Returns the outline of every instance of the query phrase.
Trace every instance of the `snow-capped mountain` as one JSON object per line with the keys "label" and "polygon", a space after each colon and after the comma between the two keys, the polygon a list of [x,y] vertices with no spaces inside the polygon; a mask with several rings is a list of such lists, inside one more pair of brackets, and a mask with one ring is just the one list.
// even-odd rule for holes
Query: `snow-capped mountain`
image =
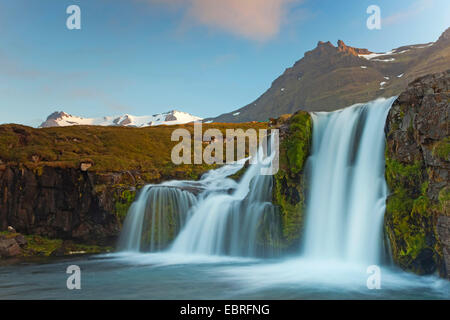
{"label": "snow-capped mountain", "polygon": [[85,125],[116,126],[144,127],[148,126],[165,125],[171,125],[188,123],[193,121],[202,120],[202,118],[192,115],[188,113],[174,110],[168,112],[157,114],[150,116],[135,116],[126,114],[121,116],[109,116],[98,118],[84,118],[68,114],[64,112],[55,112],[49,115],[46,121],[45,121],[39,126],[40,128],[60,126]]}

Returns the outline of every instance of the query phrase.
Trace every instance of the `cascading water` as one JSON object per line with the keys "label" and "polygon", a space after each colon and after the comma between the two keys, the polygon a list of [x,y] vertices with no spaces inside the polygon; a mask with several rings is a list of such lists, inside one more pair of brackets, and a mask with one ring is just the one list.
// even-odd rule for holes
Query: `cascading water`
{"label": "cascading water", "polygon": [[200,181],[168,181],[158,185],[147,185],[141,190],[137,199],[130,208],[126,218],[124,224],[120,237],[118,247],[119,251],[159,251],[166,248],[175,237],[188,220],[193,212],[191,209],[197,202],[197,198],[192,192],[200,193],[199,199],[203,199],[208,195],[214,193],[224,193],[231,189],[236,188],[236,182],[226,177],[235,173],[243,167],[245,160],[207,172]]}
{"label": "cascading water", "polygon": [[277,241],[279,233],[278,228],[279,224],[274,206],[270,203],[271,199],[272,181],[271,177],[259,174],[260,166],[254,165],[248,169],[238,187],[232,194],[221,193],[208,196],[195,207],[195,213],[175,241],[170,250],[175,253],[215,255],[250,256],[273,255],[273,242]]}
{"label": "cascading water", "polygon": [[304,258],[329,259],[358,263],[380,263],[382,243],[382,227],[387,189],[384,177],[384,126],[387,114],[395,98],[388,99],[378,99],[363,105],[356,105],[336,112],[312,114],[313,120],[313,135],[312,152],[307,164],[309,180],[309,191],[307,202],[305,235],[303,242]]}
{"label": "cascading water", "polygon": [[[275,208],[271,203],[272,191],[272,176],[260,174],[271,165],[269,160],[276,156],[275,151],[265,158],[265,148],[260,147],[256,155],[258,162],[249,166],[239,183],[228,177],[241,169],[247,159],[212,170],[205,174],[200,181],[170,181],[157,186],[149,185],[142,190],[138,199],[129,210],[119,242],[119,251],[159,251],[178,235],[168,250],[173,253],[213,255],[251,256],[268,256],[273,254],[277,245],[280,224]],[[192,193],[180,189],[196,189],[199,193],[196,199]],[[273,144],[274,135],[269,146]]]}
{"label": "cascading water", "polygon": [[119,242],[119,249],[126,251],[159,251],[165,248],[168,244],[176,235],[188,219],[190,213],[189,209],[196,203],[196,197],[190,192],[175,187],[147,185],[141,191],[136,202],[133,203],[126,218]]}
{"label": "cascading water", "polygon": [[[395,98],[379,99],[363,105],[357,105],[331,113],[313,113],[313,141],[312,152],[307,162],[308,182],[308,195],[306,205],[306,222],[303,240],[303,256],[316,259],[332,259],[344,261],[379,263],[382,242],[381,234],[387,189],[384,177],[384,124],[389,109]],[[145,186],[127,217],[122,235],[120,248],[126,250],[157,251],[169,246],[168,251],[172,253],[212,255],[253,256],[267,256],[273,254],[273,249],[278,247],[281,224],[276,208],[271,204],[273,176],[260,174],[261,168],[268,165],[259,161],[249,167],[239,183],[227,177],[243,167],[243,161],[208,172],[200,181],[172,181],[156,186]],[[199,189],[197,198],[185,189]],[[261,147],[257,156],[261,156],[264,151]]]}
{"label": "cascading water", "polygon": [[[279,238],[279,220],[274,207],[271,203],[272,193],[272,176],[261,174],[261,169],[267,167],[267,163],[263,161],[264,148],[260,147],[256,156],[260,160],[248,168],[238,185],[235,191],[230,194],[221,192],[209,195],[202,199],[195,208],[195,213],[176,239],[170,250],[174,253],[216,255],[249,256],[269,256],[274,254],[274,248]],[[277,152],[273,151],[266,160],[274,157]],[[269,146],[273,144],[273,135]]]}

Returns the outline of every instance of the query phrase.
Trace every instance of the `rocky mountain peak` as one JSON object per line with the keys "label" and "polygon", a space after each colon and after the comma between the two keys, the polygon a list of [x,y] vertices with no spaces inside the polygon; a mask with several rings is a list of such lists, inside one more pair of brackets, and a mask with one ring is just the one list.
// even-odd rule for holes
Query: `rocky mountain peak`
{"label": "rocky mountain peak", "polygon": [[47,117],[47,120],[56,120],[61,119],[65,117],[69,117],[70,115],[62,111],[55,111]]}
{"label": "rocky mountain peak", "polygon": [[285,114],[293,113],[299,110],[314,111],[333,111],[357,103],[361,103],[381,97],[389,97],[397,95],[405,89],[410,82],[419,77],[427,74],[440,72],[448,69],[450,54],[450,28],[448,28],[436,42],[406,45],[384,52],[377,53],[361,48],[352,47],[339,40],[336,46],[329,42],[319,41],[316,47],[308,52],[290,68],[286,68],[284,72],[272,82],[272,86],[258,98],[245,106],[214,118],[214,122],[241,122],[257,120],[262,121]]}
{"label": "rocky mountain peak", "polygon": [[337,45],[338,43],[338,51],[354,55],[355,56],[357,56],[361,54],[371,54],[372,52],[367,49],[363,48],[359,48],[348,46],[341,40],[338,40]]}

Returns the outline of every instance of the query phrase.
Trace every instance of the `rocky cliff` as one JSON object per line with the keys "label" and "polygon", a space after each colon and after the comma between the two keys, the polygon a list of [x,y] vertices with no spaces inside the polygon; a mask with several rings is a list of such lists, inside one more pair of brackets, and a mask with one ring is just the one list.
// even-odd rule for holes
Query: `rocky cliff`
{"label": "rocky cliff", "polygon": [[386,179],[390,189],[385,218],[385,229],[391,244],[394,261],[402,268],[420,274],[430,274],[438,271],[442,276],[450,276],[450,173],[450,124],[449,120],[450,100],[450,70],[445,72],[422,77],[411,83],[406,91],[402,93],[394,103],[389,113],[385,127],[386,139]]}
{"label": "rocky cliff", "polygon": [[120,230],[120,223],[126,213],[127,206],[134,198],[136,190],[139,186],[134,181],[132,173],[92,173],[73,168],[44,167],[34,170],[24,167],[15,167],[9,166],[0,171],[0,189],[1,193],[0,220],[0,229],[4,230],[9,226],[13,226],[18,231],[25,234],[36,234],[51,238],[70,239],[86,243],[105,244],[112,244]]}

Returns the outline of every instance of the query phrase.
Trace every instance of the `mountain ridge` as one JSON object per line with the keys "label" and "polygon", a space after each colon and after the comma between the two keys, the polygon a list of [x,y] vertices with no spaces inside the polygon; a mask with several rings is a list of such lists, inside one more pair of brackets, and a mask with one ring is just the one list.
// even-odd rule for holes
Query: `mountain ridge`
{"label": "mountain ridge", "polygon": [[272,82],[271,87],[255,100],[245,106],[206,120],[216,122],[234,122],[263,121],[300,110],[309,111],[334,111],[358,103],[362,103],[381,97],[388,97],[397,95],[407,88],[408,84],[417,78],[427,74],[445,71],[450,63],[450,28],[447,28],[437,41],[421,44],[405,45],[383,53],[375,53],[369,50],[346,45],[343,40],[338,40],[336,47],[330,41],[324,42],[320,40],[315,48],[306,52],[303,57],[288,68],[277,78]]}
{"label": "mountain ridge", "polygon": [[45,121],[38,128],[55,127],[63,126],[82,125],[118,126],[143,127],[161,125],[168,125],[183,124],[203,119],[188,113],[176,110],[170,110],[170,111],[152,115],[153,116],[134,116],[129,114],[125,114],[120,116],[108,116],[97,118],[84,118],[71,115],[62,111],[56,111],[49,115]]}

